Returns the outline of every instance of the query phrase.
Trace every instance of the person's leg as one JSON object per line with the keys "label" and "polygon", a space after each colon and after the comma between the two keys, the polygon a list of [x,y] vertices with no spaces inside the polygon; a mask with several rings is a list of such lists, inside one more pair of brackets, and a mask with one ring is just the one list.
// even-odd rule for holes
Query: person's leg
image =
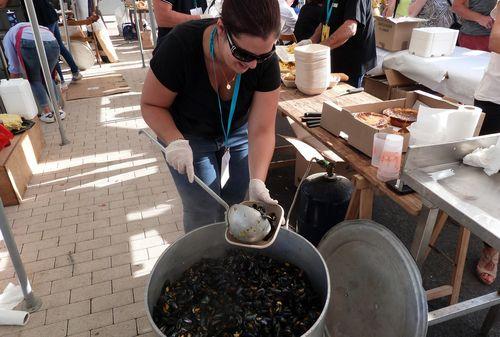
{"label": "person's leg", "polygon": [[23,59],[26,74],[30,83],[33,93],[38,104],[42,110],[46,113],[50,112],[47,93],[43,84],[41,73],[41,67],[35,45],[34,41],[22,39],[21,42],[21,56]]}
{"label": "person's leg", "polygon": [[78,74],[79,74],[79,70],[71,54],[64,44],[61,37],[60,31],[58,26],[58,22],[55,22],[48,27],[53,33],[58,43],[60,48],[60,52],[63,58],[65,59],[69,66],[73,75]]}
{"label": "person's leg", "polygon": [[[222,190],[221,195],[226,202],[230,205],[240,203],[244,200],[248,190],[249,180],[248,155],[248,136],[247,125],[233,132],[230,139],[229,138],[230,158],[229,167],[230,177]],[[222,150],[219,155],[224,155]]]}
{"label": "person's leg", "polygon": [[476,271],[477,275],[482,282],[490,286],[496,279],[498,267],[499,257],[499,252],[484,242],[484,247],[482,251],[481,256],[478,262],[476,267]]}
{"label": "person's leg", "polygon": [[[184,220],[183,218],[184,229],[186,233],[203,226],[213,223],[223,221],[223,209],[213,198],[196,183],[189,183],[186,175],[178,173],[175,169],[168,166],[182,201]],[[193,159],[195,174],[204,182],[218,194],[220,194],[220,184],[219,167],[216,156],[218,149],[216,142],[200,139],[188,139],[191,137],[186,137],[189,141],[191,147],[193,151]]]}
{"label": "person's leg", "polygon": [[500,133],[500,105],[492,102],[482,101],[478,100],[474,100],[474,105],[482,109],[485,114],[485,117],[482,126],[480,134],[481,135],[491,134],[496,133]]}

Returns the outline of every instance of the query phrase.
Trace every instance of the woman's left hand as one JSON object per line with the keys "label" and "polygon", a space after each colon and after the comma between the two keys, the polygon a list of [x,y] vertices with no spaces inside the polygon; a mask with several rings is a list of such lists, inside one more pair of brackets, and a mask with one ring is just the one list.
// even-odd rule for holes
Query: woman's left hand
{"label": "woman's left hand", "polygon": [[259,201],[272,205],[278,205],[278,201],[270,197],[269,191],[263,181],[259,179],[251,179],[249,185],[249,200],[252,201]]}

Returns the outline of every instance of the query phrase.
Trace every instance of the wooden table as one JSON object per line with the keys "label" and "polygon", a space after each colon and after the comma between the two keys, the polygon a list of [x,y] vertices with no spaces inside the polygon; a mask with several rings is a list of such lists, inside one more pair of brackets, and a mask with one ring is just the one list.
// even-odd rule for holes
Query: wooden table
{"label": "wooden table", "polygon": [[278,111],[283,114],[291,118],[305,129],[309,133],[351,165],[356,172],[367,180],[370,184],[402,207],[405,211],[414,216],[418,215],[422,208],[422,203],[419,196],[415,193],[407,195],[399,195],[388,188],[384,183],[377,179],[377,168],[371,166],[371,159],[348,144],[344,139],[337,137],[320,127],[313,128],[309,128],[299,119],[307,112],[321,112],[324,101],[331,101],[341,106],[347,106],[368,103],[380,102],[379,99],[365,92],[337,97],[340,94],[353,87],[347,84],[341,83],[321,94],[314,96],[307,96],[303,94],[296,89],[286,88],[282,88],[280,95],[280,101],[278,105]]}
{"label": "wooden table", "polygon": [[[420,196],[416,193],[400,195],[389,189],[384,183],[377,179],[377,168],[371,166],[371,159],[367,156],[349,145],[345,140],[330,133],[321,127],[309,128],[300,121],[305,112],[322,112],[322,108],[325,101],[330,101],[340,106],[346,106],[378,102],[382,100],[364,92],[337,97],[352,86],[341,83],[319,95],[313,96],[306,96],[296,89],[282,88],[278,108],[279,112],[291,118],[308,132],[345,161],[357,172],[353,180],[355,187],[346,217],[346,219],[361,218],[371,218],[373,199],[373,190],[377,189],[398,204],[408,213],[414,216],[418,216],[414,241],[411,248],[412,255],[416,258],[417,264],[421,267],[432,245],[436,240],[447,219],[447,215],[435,208],[430,208],[422,202]],[[469,232],[462,226],[459,235],[450,284],[441,286],[427,291],[427,298],[430,300],[450,295],[450,305],[458,302],[461,283],[469,239]],[[418,239],[423,235],[429,238],[430,245],[423,247],[418,245],[422,240]],[[424,232],[429,222],[436,223],[436,230],[431,233]],[[356,210],[351,212],[353,204]],[[424,257],[419,259],[419,255]]]}

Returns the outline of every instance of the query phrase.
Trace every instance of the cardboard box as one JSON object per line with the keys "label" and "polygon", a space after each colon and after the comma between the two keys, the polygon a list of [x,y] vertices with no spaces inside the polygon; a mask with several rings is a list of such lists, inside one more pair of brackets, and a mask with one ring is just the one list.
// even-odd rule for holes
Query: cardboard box
{"label": "cardboard box", "polygon": [[[392,133],[396,133],[395,129],[391,127],[380,129],[375,128],[363,123],[355,118],[353,113],[364,112],[377,112],[381,113],[384,109],[397,107],[410,108],[414,107],[415,103],[418,101],[430,107],[439,108],[456,109],[458,105],[446,101],[439,97],[420,91],[407,93],[405,98],[398,99],[375,103],[351,106],[343,108],[333,103],[329,102],[324,102],[321,122],[321,126],[336,136],[339,136],[346,139],[348,143],[371,158],[372,153],[373,141],[374,135],[379,132]],[[404,134],[404,139],[403,152],[407,150],[409,142],[409,134]]]}
{"label": "cardboard box", "polygon": [[39,119],[35,118],[34,120],[36,123],[31,129],[19,135],[15,136],[10,145],[0,151],[0,196],[5,206],[19,205],[30,181],[33,173],[37,166],[45,143]]}
{"label": "cardboard box", "polygon": [[141,36],[144,50],[145,49],[150,49],[154,48],[152,33],[150,30],[145,30],[141,32]]}
{"label": "cardboard box", "polygon": [[385,69],[386,75],[376,76],[372,77],[366,76],[364,82],[364,88],[366,92],[380,99],[385,100],[393,99],[393,91],[398,88],[402,87],[409,88],[416,88],[414,90],[419,89],[423,89],[424,87],[419,85],[414,81],[410,79],[398,72],[390,69]]}
{"label": "cardboard box", "polygon": [[377,47],[390,51],[396,51],[405,50],[409,48],[412,32],[413,29],[418,27],[421,23],[427,21],[423,19],[406,17],[404,18],[392,18],[377,16],[375,16],[375,35]]}

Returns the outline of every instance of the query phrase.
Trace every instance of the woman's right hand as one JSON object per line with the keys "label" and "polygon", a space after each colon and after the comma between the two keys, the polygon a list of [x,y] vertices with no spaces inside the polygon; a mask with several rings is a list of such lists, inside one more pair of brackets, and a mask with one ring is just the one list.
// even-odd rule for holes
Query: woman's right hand
{"label": "woman's right hand", "polygon": [[166,149],[165,157],[168,164],[182,174],[186,174],[190,183],[194,182],[194,172],[193,157],[193,153],[188,140],[183,139],[179,139],[169,143]]}

